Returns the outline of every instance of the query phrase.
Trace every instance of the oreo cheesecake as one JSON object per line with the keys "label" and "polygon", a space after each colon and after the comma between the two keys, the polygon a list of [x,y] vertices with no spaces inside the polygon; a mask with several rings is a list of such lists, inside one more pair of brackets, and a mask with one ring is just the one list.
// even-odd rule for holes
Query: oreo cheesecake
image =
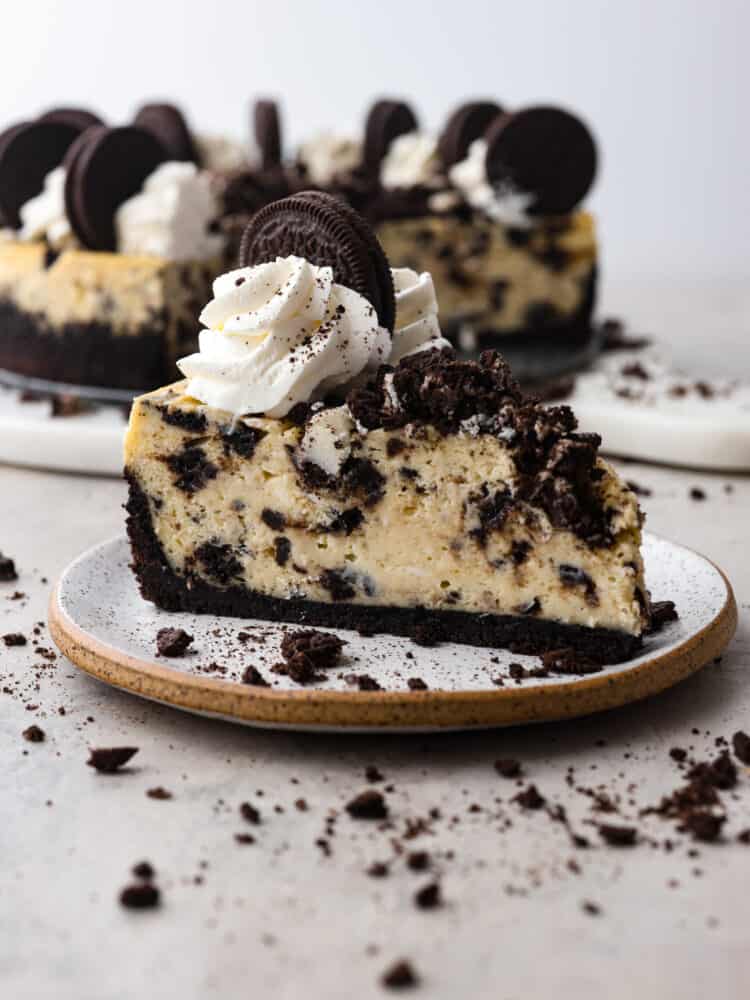
{"label": "oreo cheesecake", "polygon": [[223,261],[223,239],[212,230],[219,211],[209,172],[199,167],[196,147],[180,111],[168,105],[148,105],[136,117],[136,124],[110,129],[88,112],[77,109],[58,109],[37,120],[12,127],[0,139],[0,367],[24,375],[69,383],[139,390],[157,385],[175,376],[177,358],[194,348],[198,331],[195,315]]}
{"label": "oreo cheesecake", "polygon": [[368,217],[393,265],[431,273],[436,286],[446,335],[467,352],[509,343],[508,338],[584,342],[590,337],[597,278],[597,244],[593,217],[581,207],[597,173],[597,149],[589,129],[577,116],[556,107],[537,106],[509,112],[493,101],[472,101],[459,105],[436,136],[420,129],[414,110],[402,100],[383,99],[371,106],[361,140],[326,132],[304,141],[292,163],[283,162],[279,113],[272,101],[259,102],[255,117],[255,140],[261,154],[257,168],[234,176],[225,188],[226,223],[236,238],[254,211],[271,200],[311,186],[337,195]]}
{"label": "oreo cheesecake", "polygon": [[329,195],[307,191],[260,211],[242,239],[241,267],[215,279],[212,298],[201,314],[200,351],[179,362],[186,380],[140,397],[133,405],[125,446],[125,473],[129,482],[128,527],[135,571],[143,596],[165,610],[222,614],[410,635],[427,626],[435,638],[534,653],[567,646],[600,663],[626,660],[638,647],[650,616],[641,555],[641,517],[636,496],[598,454],[599,437],[577,432],[574,415],[566,406],[545,408],[521,394],[500,354],[485,351],[477,361],[460,361],[441,335],[430,275],[392,268],[363,217]]}

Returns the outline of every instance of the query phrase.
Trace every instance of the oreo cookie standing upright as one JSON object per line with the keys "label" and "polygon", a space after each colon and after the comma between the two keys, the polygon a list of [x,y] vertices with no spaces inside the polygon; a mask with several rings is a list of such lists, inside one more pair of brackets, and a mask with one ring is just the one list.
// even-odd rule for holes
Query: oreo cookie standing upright
{"label": "oreo cookie standing upright", "polygon": [[531,215],[543,216],[568,214],[581,202],[593,183],[597,166],[597,153],[594,139],[585,124],[570,112],[551,106],[537,106],[501,117],[492,124],[487,134],[486,172],[490,183],[496,186],[508,185],[518,191],[534,195],[528,210]]}
{"label": "oreo cookie standing upright", "polygon": [[409,105],[404,102],[391,99],[381,99],[374,103],[367,116],[365,127],[363,158],[365,168],[371,173],[376,174],[393,141],[401,135],[417,130],[418,122],[415,114]]}
{"label": "oreo cookie standing upright", "polygon": [[104,125],[103,120],[94,113],[82,108],[60,107],[51,109],[39,116],[38,121],[56,122],[70,125],[82,132],[91,127]]}
{"label": "oreo cookie standing upright", "polygon": [[41,192],[46,175],[62,163],[68,150],[80,134],[80,129],[69,124],[55,121],[34,121],[19,124],[8,129],[0,135],[0,215],[5,225],[17,230],[21,225],[20,209],[29,200]]}
{"label": "oreo cookie standing upright", "polygon": [[67,217],[75,234],[83,246],[93,250],[114,251],[117,245],[115,218],[117,210],[126,200],[140,191],[146,178],[162,163],[169,159],[168,152],[150,131],[134,126],[116,128],[96,127],[83,132],[71,150],[66,163],[65,204]]}
{"label": "oreo cookie standing upright", "polygon": [[466,158],[470,145],[485,134],[491,123],[501,115],[503,110],[497,103],[490,101],[474,101],[463,103],[452,112],[438,140],[438,150],[443,166],[447,169]]}
{"label": "oreo cookie standing upright", "polygon": [[200,157],[189,127],[183,114],[176,106],[169,103],[152,103],[141,106],[134,119],[134,125],[152,133],[167,151],[170,160],[190,162],[200,166]]}
{"label": "oreo cookie standing upright", "polygon": [[243,235],[240,248],[240,266],[247,267],[292,255],[302,257],[318,266],[331,266],[335,281],[363,295],[374,307],[381,325],[392,331],[395,320],[395,300],[390,269],[382,249],[367,223],[355,211],[332,196],[310,190],[273,203],[260,210],[250,222]]}
{"label": "oreo cookie standing upright", "polygon": [[280,115],[277,103],[269,99],[258,99],[255,103],[253,109],[253,133],[260,156],[262,170],[272,170],[281,166],[282,154]]}

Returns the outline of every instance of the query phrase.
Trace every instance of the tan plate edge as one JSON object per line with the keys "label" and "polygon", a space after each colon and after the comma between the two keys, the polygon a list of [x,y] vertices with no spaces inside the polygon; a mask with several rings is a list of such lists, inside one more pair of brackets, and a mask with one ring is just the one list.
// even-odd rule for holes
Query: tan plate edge
{"label": "tan plate edge", "polygon": [[739,615],[731,584],[721,569],[711,562],[723,579],[727,592],[724,606],[710,623],[677,647],[622,673],[592,675],[546,687],[518,687],[479,691],[370,692],[303,689],[290,691],[248,687],[238,683],[187,675],[173,668],[149,664],[110,647],[81,630],[59,605],[59,581],[49,599],[49,627],[53,639],[64,655],[86,673],[113,686],[185,710],[230,717],[249,723],[294,727],[375,728],[467,728],[500,726],[567,719],[617,707],[658,693],[684,679],[721,654],[735,634]]}

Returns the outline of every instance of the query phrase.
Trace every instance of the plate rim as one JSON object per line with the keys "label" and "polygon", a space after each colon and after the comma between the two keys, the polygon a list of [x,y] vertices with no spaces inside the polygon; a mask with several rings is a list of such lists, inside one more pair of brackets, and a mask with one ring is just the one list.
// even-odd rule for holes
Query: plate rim
{"label": "plate rim", "polygon": [[734,636],[739,618],[733,588],[722,568],[698,551],[650,532],[648,536],[688,552],[709,564],[719,575],[725,587],[724,604],[708,623],[674,647],[620,672],[586,675],[551,685],[517,686],[488,689],[448,691],[441,689],[362,692],[314,688],[282,689],[255,687],[238,682],[184,673],[177,668],[148,662],[108,644],[79,626],[60,604],[60,589],[67,573],[98,550],[125,538],[121,533],[91,547],[69,563],[56,582],[49,599],[48,620],[51,636],[62,653],[84,672],[119,689],[183,710],[216,716],[239,723],[305,729],[325,729],[417,731],[502,726],[574,718],[617,707],[654,695],[683,680],[720,655]]}

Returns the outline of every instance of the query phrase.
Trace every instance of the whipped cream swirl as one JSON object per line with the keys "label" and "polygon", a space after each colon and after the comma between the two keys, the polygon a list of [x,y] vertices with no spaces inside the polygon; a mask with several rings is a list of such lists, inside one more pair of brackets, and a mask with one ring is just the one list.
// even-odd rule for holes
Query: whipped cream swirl
{"label": "whipped cream swirl", "polygon": [[439,187],[441,183],[441,167],[436,138],[431,135],[415,131],[398,136],[391,144],[381,164],[380,171],[380,179],[384,189],[391,190],[418,186],[431,187]]}
{"label": "whipped cream swirl", "polygon": [[66,170],[60,165],[45,176],[42,192],[27,201],[20,209],[21,225],[19,236],[21,240],[30,241],[45,239],[53,249],[61,249],[67,243],[73,240],[72,231],[66,215],[64,194]]}
{"label": "whipped cream swirl", "polygon": [[434,348],[439,349],[450,348],[450,344],[441,334],[438,318],[438,304],[431,275],[426,272],[420,274],[408,268],[392,269],[396,303],[396,321],[392,349],[387,363],[394,365],[402,358],[422,350]]}
{"label": "whipped cream swirl", "polygon": [[466,158],[452,167],[449,172],[450,180],[463,194],[470,205],[485,212],[489,217],[505,225],[518,228],[531,228],[535,221],[528,215],[528,208],[534,200],[534,194],[520,191],[507,182],[500,184],[491,184],[487,176],[486,167],[487,142],[481,138],[476,140],[470,145]]}
{"label": "whipped cream swirl", "polygon": [[299,162],[306,168],[308,178],[312,183],[322,186],[330,184],[337,176],[350,172],[359,166],[362,161],[362,143],[354,139],[329,132],[322,132],[300,146],[298,153]]}
{"label": "whipped cream swirl", "polygon": [[207,405],[228,411],[234,415],[263,414],[275,418],[284,417],[298,402],[309,402],[351,382],[358,375],[375,370],[387,359],[391,344],[390,332],[379,326],[377,314],[371,304],[357,292],[334,282],[331,267],[318,267],[301,258],[293,256],[223,274],[213,284],[214,299],[202,311],[200,321],[206,327],[199,336],[200,351],[178,362],[181,370],[189,380],[186,392]]}
{"label": "whipped cream swirl", "polygon": [[171,161],[162,164],[147,178],[141,191],[123,203],[117,211],[115,220],[119,251],[123,253],[153,255],[173,260],[203,260],[221,253],[223,239],[210,231],[210,225],[219,215],[218,205],[212,189],[211,177],[191,163]]}

